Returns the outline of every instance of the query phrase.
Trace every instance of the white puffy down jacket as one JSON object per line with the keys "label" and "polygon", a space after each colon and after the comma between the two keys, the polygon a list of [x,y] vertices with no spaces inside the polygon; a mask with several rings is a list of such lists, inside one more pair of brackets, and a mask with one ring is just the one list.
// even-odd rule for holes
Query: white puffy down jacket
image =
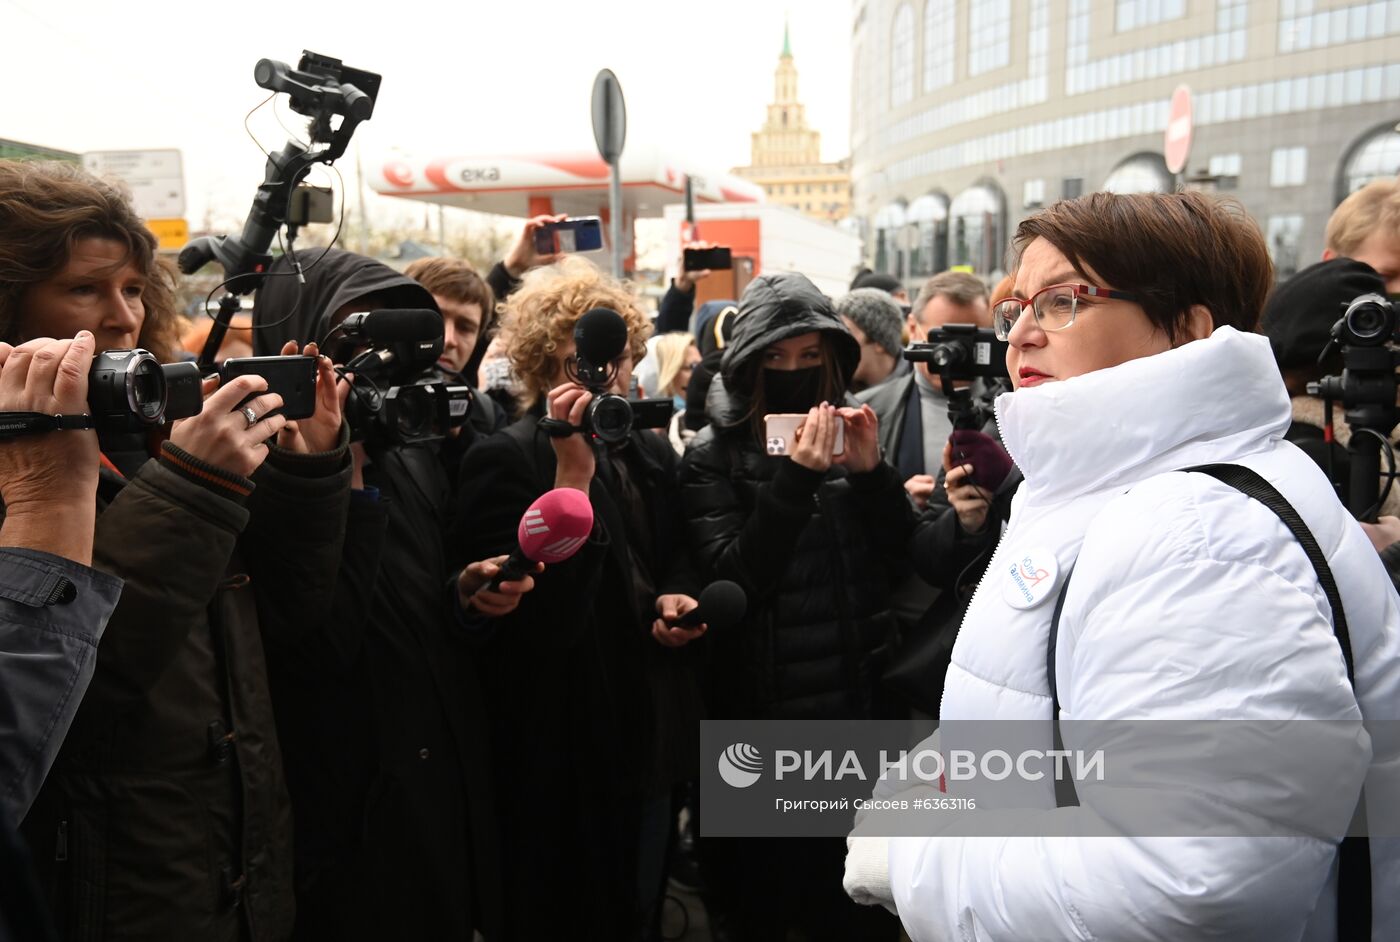
{"label": "white puffy down jacket", "polygon": [[[1033,550],[1074,568],[1057,637],[1056,674],[1064,720],[1355,719],[1400,721],[1400,603],[1368,538],[1340,505],[1320,470],[1282,437],[1290,422],[1290,403],[1265,338],[1221,327],[1208,339],[1076,378],[1004,395],[996,403],[1003,443],[1025,475],[1005,534],[966,615],[946,680],[941,719],[1045,720],[1051,712],[1045,653],[1056,590],[1028,610],[1010,605],[1009,566]],[[1333,860],[1345,823],[1333,834],[1251,838],[923,837],[890,840],[889,884],[900,916],[912,940],[1268,940],[1336,938]],[[1299,544],[1269,509],[1210,477],[1172,471],[1218,461],[1247,465],[1271,482],[1297,509],[1324,551],[1341,593],[1354,651],[1358,696],[1353,698],[1325,597]],[[1380,802],[1400,802],[1400,754],[1371,754],[1366,736],[1358,736],[1352,754],[1325,770],[1309,768],[1271,786],[1295,803],[1324,792],[1356,794],[1363,776],[1373,820]],[[1400,841],[1372,839],[1374,940],[1400,939]],[[1112,796],[1081,791],[1082,807],[1057,809],[1044,788],[1022,806],[1049,815],[1096,815]],[[1216,796],[1186,797],[1193,813],[1238,819],[1250,813]]]}

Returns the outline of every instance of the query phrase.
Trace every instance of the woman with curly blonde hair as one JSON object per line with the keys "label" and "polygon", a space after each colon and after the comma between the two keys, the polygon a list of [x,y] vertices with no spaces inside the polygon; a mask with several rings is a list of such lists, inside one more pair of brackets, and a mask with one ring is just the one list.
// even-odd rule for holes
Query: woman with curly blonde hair
{"label": "woman with curly blonde hair", "polygon": [[526,276],[524,284],[508,299],[502,329],[511,335],[508,356],[521,385],[519,395],[523,412],[536,408],[542,399],[564,380],[565,361],[573,355],[573,336],[576,322],[590,310],[601,307],[617,311],[628,327],[628,343],[621,359],[626,361],[625,371],[619,366],[620,386],[614,390],[625,395],[633,364],[644,356],[651,327],[630,287],[613,279],[582,258],[568,257],[552,266],[536,269]]}
{"label": "woman with curly blonde hair", "polygon": [[[676,455],[662,436],[634,430],[623,441],[606,445],[582,428],[593,393],[571,380],[575,325],[595,307],[615,310],[627,326],[627,341],[614,366],[611,392],[626,394],[634,360],[642,355],[650,328],[631,289],[577,258],[532,272],[507,304],[508,354],[520,385],[524,417],[466,453],[460,507],[448,551],[464,561],[515,549],[517,524],[532,501],[551,488],[575,488],[587,494],[596,522],[578,554],[536,576],[536,587],[488,636],[488,700],[501,706],[492,719],[508,938],[576,937],[617,939],[647,937],[661,900],[676,785],[694,777],[700,714],[695,642],[706,629],[676,627],[677,619],[696,606],[676,486]],[[538,893],[540,860],[569,860],[570,878]]]}

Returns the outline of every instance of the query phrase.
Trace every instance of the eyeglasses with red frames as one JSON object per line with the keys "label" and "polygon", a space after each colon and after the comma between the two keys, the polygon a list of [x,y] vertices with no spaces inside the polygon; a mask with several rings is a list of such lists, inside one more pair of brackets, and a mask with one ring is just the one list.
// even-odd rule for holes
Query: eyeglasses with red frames
{"label": "eyeglasses with red frames", "polygon": [[992,309],[993,326],[997,339],[1005,341],[1026,307],[1031,307],[1038,326],[1045,331],[1063,330],[1074,323],[1081,297],[1137,301],[1136,296],[1132,293],[1080,284],[1057,284],[1043,288],[1028,299],[1009,297],[996,302]]}

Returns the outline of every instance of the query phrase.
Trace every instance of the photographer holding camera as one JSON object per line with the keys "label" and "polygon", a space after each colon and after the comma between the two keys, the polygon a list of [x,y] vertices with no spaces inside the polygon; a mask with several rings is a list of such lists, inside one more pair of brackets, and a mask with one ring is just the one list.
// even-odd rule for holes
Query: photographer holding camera
{"label": "photographer holding camera", "polygon": [[[88,431],[57,430],[35,437],[0,439],[0,497],[4,502],[0,527],[0,736],[0,874],[0,938],[50,939],[54,931],[27,851],[12,828],[27,811],[51,767],[94,672],[97,645],[119,597],[121,580],[91,568],[98,461],[97,435]],[[81,330],[73,341],[33,340],[16,348],[0,342],[0,414],[74,415],[87,411],[87,382],[95,345],[91,332]]]}
{"label": "photographer holding camera", "polygon": [[[697,604],[676,489],[676,456],[665,438],[622,421],[633,359],[642,353],[649,327],[632,292],[582,259],[569,259],[532,273],[506,304],[510,359],[523,386],[524,417],[468,452],[463,470],[462,498],[450,547],[459,560],[513,550],[521,514],[550,488],[572,488],[589,495],[594,527],[574,557],[548,567],[514,613],[499,620],[488,648],[496,791],[500,803],[509,938],[531,940],[581,932],[589,938],[650,939],[665,879],[665,848],[674,829],[673,788],[694,776],[700,712],[695,643],[706,629],[674,624]],[[610,359],[592,363],[588,353],[604,346]],[[548,861],[560,861],[568,876],[556,880]]]}
{"label": "photographer holding camera", "polygon": [[[493,802],[484,757],[488,752],[471,630],[462,623],[461,606],[493,613],[509,611],[532,585],[529,575],[493,590],[487,585],[502,558],[448,570],[442,537],[451,491],[439,453],[446,430],[412,410],[396,421],[385,418],[389,394],[437,377],[443,330],[432,296],[424,286],[374,260],[333,248],[306,271],[305,287],[278,273],[289,270],[287,259],[275,262],[254,308],[256,352],[275,352],[283,341],[322,340],[329,355],[340,367],[359,358],[389,363],[390,371],[371,378],[356,372],[348,404],[356,480],[346,520],[345,546],[333,597],[312,617],[298,642],[271,650],[270,665],[294,811],[299,934],[340,939],[470,937],[473,928],[497,932],[499,894]],[[345,327],[364,314],[369,336],[356,335]],[[398,338],[382,343],[376,332]]]}
{"label": "photographer holding camera", "polygon": [[[682,463],[682,494],[693,540],[707,577],[734,580],[751,600],[742,625],[711,637],[710,708],[717,717],[728,719],[865,719],[891,716],[877,689],[884,656],[895,630],[887,596],[907,569],[903,545],[914,516],[895,469],[881,459],[876,415],[846,396],[861,351],[827,300],[804,276],[784,273],[755,278],[741,297],[737,326],[709,395],[711,423],[693,441]],[[882,913],[862,912],[835,890],[843,850],[837,841],[707,839],[701,846],[706,881],[713,890],[714,913],[741,938],[780,938],[789,926],[801,926],[816,938],[894,939],[898,927]],[[805,414],[791,457],[773,456],[766,447],[766,415]],[[844,427],[844,450],[836,454],[837,427]]]}
{"label": "photographer holding camera", "polygon": [[[122,594],[100,644],[93,678],[52,771],[22,825],[62,934],[112,938],[208,936],[282,939],[291,933],[293,913],[289,814],[262,646],[292,632],[329,591],[337,562],[350,476],[333,376],[323,360],[317,385],[318,413],[294,427],[274,411],[282,402],[257,375],[206,383],[203,412],[175,423],[154,458],[138,465],[134,448],[115,463],[103,435],[97,484],[93,566],[125,581]],[[69,165],[0,163],[0,341],[92,333],[97,352],[140,345],[168,358],[175,336],[170,277],[156,257],[154,240],[118,190]]]}

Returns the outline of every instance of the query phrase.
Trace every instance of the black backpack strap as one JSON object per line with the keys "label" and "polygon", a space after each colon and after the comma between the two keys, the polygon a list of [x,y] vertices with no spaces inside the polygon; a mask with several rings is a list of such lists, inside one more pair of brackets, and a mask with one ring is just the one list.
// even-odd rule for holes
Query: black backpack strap
{"label": "black backpack strap", "polygon": [[[1249,468],[1230,464],[1214,464],[1193,467],[1181,470],[1207,474],[1259,501],[1275,513],[1298,541],[1311,563],[1332,610],[1334,632],[1341,647],[1349,680],[1355,690],[1354,662],[1346,620],[1339,591],[1325,557],[1311,532],[1291,504],[1265,479]],[[1344,837],[1339,849],[1337,912],[1339,940],[1370,940],[1371,934],[1372,898],[1369,838],[1355,834]],[[1064,750],[1059,721],[1060,703],[1058,696],[1055,661],[1059,624],[1073,568],[1067,571],[1053,612],[1047,647],[1047,675],[1052,704],[1053,738],[1055,750]],[[1075,806],[1079,804],[1072,780],[1055,780],[1056,807]],[[1364,816],[1364,790],[1359,801],[1358,814]]]}
{"label": "black backpack strap", "polygon": [[[1056,653],[1059,624],[1073,570],[1072,563],[1065,573],[1065,578],[1058,594],[1052,616],[1047,645],[1047,673],[1049,689],[1052,700],[1052,728],[1053,748],[1058,751],[1064,751],[1064,746],[1059,723],[1060,703],[1058,696],[1056,672]],[[1055,778],[1056,807],[1070,807],[1079,805],[1077,794],[1072,778]]]}
{"label": "black backpack strap", "polygon": [[1325,557],[1312,534],[1295,509],[1267,480],[1249,468],[1231,464],[1212,464],[1183,469],[1188,472],[1197,472],[1209,475],[1259,501],[1275,513],[1300,543],[1313,567],[1333,613],[1334,632],[1341,647],[1349,682],[1355,689],[1354,662],[1348,629],[1339,591]]}

